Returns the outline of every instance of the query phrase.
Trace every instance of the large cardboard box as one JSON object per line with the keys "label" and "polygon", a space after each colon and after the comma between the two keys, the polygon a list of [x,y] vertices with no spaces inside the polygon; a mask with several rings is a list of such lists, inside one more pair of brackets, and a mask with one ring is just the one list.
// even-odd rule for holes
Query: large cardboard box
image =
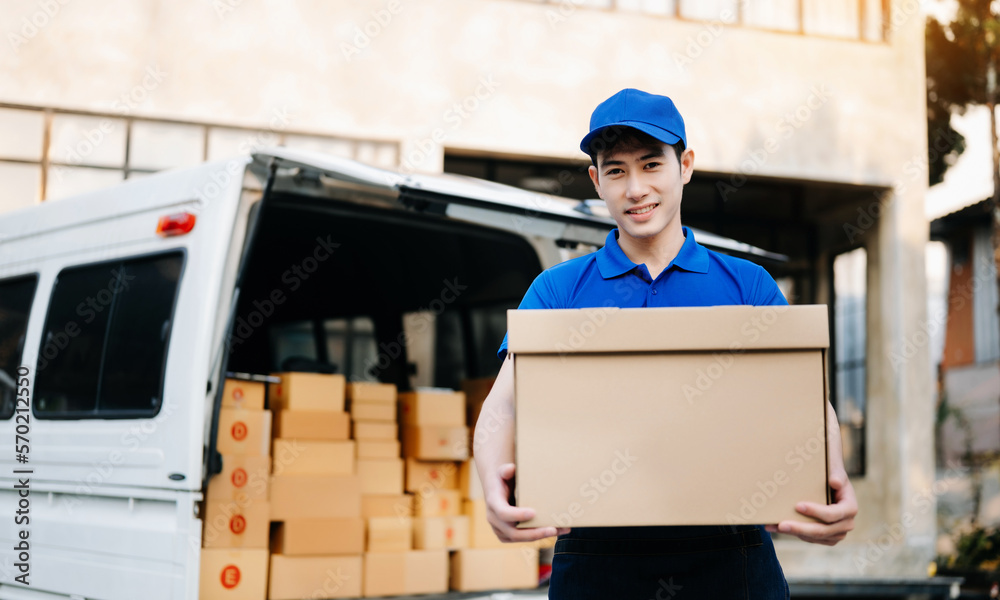
{"label": "large cardboard box", "polygon": [[265,600],[267,589],[268,549],[202,549],[200,563],[199,600]]}
{"label": "large cardboard box", "polygon": [[217,441],[217,450],[223,454],[240,454],[252,456],[268,456],[270,452],[271,432],[271,412],[267,410],[252,410],[232,408],[220,408]]}
{"label": "large cardboard box", "polygon": [[362,586],[362,556],[287,556],[273,553],[270,560],[270,579],[268,589],[268,600],[299,600],[315,598],[352,598],[361,596]]}
{"label": "large cardboard box", "polygon": [[508,547],[491,549],[463,549],[453,553],[451,560],[451,589],[458,591],[476,591],[522,589],[532,589],[538,587],[539,573],[539,561],[538,550],[530,547]]}
{"label": "large cardboard box", "polygon": [[418,549],[444,549],[453,550],[469,547],[469,517],[462,515],[458,516],[418,517],[413,519],[413,548]]}
{"label": "large cardboard box", "polygon": [[230,501],[206,501],[203,528],[203,548],[267,548],[270,522],[270,507],[267,501],[259,500],[244,504],[234,500]]}
{"label": "large cardboard box", "polygon": [[457,461],[466,460],[469,456],[469,428],[464,426],[455,427],[445,426],[405,426],[402,432],[403,455],[408,457],[426,460],[450,460]]}
{"label": "large cardboard box", "polygon": [[459,491],[451,489],[437,489],[430,491],[422,491],[414,496],[414,515],[420,517],[443,516],[456,516],[461,514],[463,501]]}
{"label": "large cardboard box", "polygon": [[411,495],[362,495],[362,517],[366,518],[377,517],[408,517],[413,515],[414,497]]}
{"label": "large cardboard box", "polygon": [[825,306],[719,306],[687,308],[508,310],[509,348],[514,357],[516,423],[517,505],[535,508],[537,516],[520,526],[617,526],[775,523],[784,520],[810,520],[793,510],[797,501],[827,502],[825,351],[828,345],[828,314]]}
{"label": "large cardboard box", "polygon": [[447,461],[423,461],[407,457],[406,462],[405,491],[410,492],[418,492],[439,489],[458,489],[458,467],[455,462]]}
{"label": "large cardboard box", "polygon": [[358,441],[365,440],[396,440],[398,437],[398,427],[396,423],[392,423],[381,421],[373,421],[353,420],[353,438]]}
{"label": "large cardboard box", "polygon": [[448,590],[448,552],[444,550],[413,550],[405,552],[365,553],[364,558],[364,587],[363,592],[365,597],[411,594],[422,594],[443,593]]}
{"label": "large cardboard box", "polygon": [[347,398],[351,403],[358,402],[374,402],[395,404],[397,397],[397,389],[395,385],[389,384],[370,382],[351,382],[346,384],[346,394]]}
{"label": "large cardboard box", "polygon": [[340,441],[350,439],[351,414],[345,412],[302,410],[278,410],[273,413],[273,433],[275,438],[310,440]]}
{"label": "large cardboard box", "polygon": [[366,551],[371,552],[400,552],[409,550],[413,548],[413,519],[409,517],[394,517],[374,517],[367,520]]}
{"label": "large cardboard box", "polygon": [[251,456],[236,454],[223,454],[222,459],[222,470],[209,480],[206,496],[206,502],[233,500],[244,506],[257,501],[266,502],[268,498],[271,467],[271,460],[269,456]]}
{"label": "large cardboard box", "polygon": [[465,396],[463,392],[437,389],[433,390],[419,390],[411,392],[399,393],[400,419],[404,425],[413,426],[436,426],[453,427],[466,425],[465,410]]}
{"label": "large cardboard box", "polygon": [[314,410],[340,412],[345,411],[345,388],[346,380],[343,375],[294,372],[273,374],[281,379],[280,383],[269,383],[270,399],[270,408],[274,410]]}
{"label": "large cardboard box", "polygon": [[365,525],[362,517],[352,518],[304,519],[288,519],[276,526],[272,532],[270,545],[272,553],[290,556],[315,555],[346,555],[363,553],[365,541]]}
{"label": "large cardboard box", "polygon": [[276,439],[273,444],[272,463],[273,474],[316,474],[349,475],[354,473],[355,457],[355,441],[327,441],[287,439]]}
{"label": "large cardboard box", "polygon": [[250,381],[227,378],[224,383],[222,403],[222,408],[237,408],[253,410],[263,410],[265,406],[265,384],[261,382]]}
{"label": "large cardboard box", "polygon": [[401,443],[397,440],[358,440],[356,444],[358,459],[379,458],[399,458],[401,455]]}
{"label": "large cardboard box", "polygon": [[357,472],[360,478],[362,495],[401,495],[404,491],[404,464],[402,459],[398,458],[388,459],[362,459],[357,461]]}
{"label": "large cardboard box", "polygon": [[270,482],[271,521],[284,521],[294,519],[319,518],[342,518],[359,517],[361,513],[361,485],[358,475],[315,475],[301,474],[291,475],[272,475]]}

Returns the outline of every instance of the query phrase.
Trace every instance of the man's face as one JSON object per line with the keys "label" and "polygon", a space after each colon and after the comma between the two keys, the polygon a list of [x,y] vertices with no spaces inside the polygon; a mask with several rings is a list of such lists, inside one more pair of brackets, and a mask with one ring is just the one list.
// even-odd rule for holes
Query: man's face
{"label": "man's face", "polygon": [[634,238],[654,238],[670,228],[680,231],[680,220],[679,216],[683,185],[690,181],[693,170],[693,150],[685,149],[679,163],[673,148],[665,143],[658,146],[616,150],[598,155],[598,166],[590,166],[589,173],[599,195],[605,201],[612,216],[618,225],[620,235],[627,235]]}

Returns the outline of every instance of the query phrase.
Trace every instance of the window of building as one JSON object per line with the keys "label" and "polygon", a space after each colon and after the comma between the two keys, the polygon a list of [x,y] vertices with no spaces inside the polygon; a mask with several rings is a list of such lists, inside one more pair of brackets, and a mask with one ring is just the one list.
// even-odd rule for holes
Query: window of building
{"label": "window of building", "polygon": [[998,319],[998,294],[996,264],[993,258],[992,230],[989,226],[976,228],[973,238],[973,283],[979,282],[983,284],[973,286],[973,331],[975,358],[975,363],[987,363],[1000,360],[1000,319]]}
{"label": "window of building", "polygon": [[827,36],[853,38],[860,38],[860,18],[858,2],[832,2],[828,0],[802,0],[802,29],[804,33]]}
{"label": "window of building", "polygon": [[709,21],[721,21],[725,23],[737,23],[740,4],[739,0],[680,0],[680,16],[689,19]]}
{"label": "window of building", "polygon": [[14,412],[16,392],[17,370],[21,362],[29,315],[37,284],[37,276],[32,275],[0,281],[0,419],[9,419]]}
{"label": "window of building", "polygon": [[784,31],[799,31],[801,19],[800,10],[800,0],[759,0],[752,2],[744,3],[742,7],[744,24],[754,27]]}
{"label": "window of building", "polygon": [[867,353],[866,349],[867,255],[863,247],[837,255],[833,261],[833,371],[831,382],[833,397],[833,405],[837,413],[843,439],[845,467],[849,475],[864,475],[865,464],[866,376]]}
{"label": "window of building", "polygon": [[183,257],[179,251],[171,253],[64,269],[57,278],[46,318],[35,375],[34,413],[41,418],[130,418],[155,416],[161,406],[167,351]]}

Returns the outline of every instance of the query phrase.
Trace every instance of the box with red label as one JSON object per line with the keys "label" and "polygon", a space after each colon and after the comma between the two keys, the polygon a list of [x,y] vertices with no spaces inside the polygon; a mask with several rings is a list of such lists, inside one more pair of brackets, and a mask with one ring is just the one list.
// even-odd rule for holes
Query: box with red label
{"label": "box with red label", "polygon": [[461,461],[469,458],[469,441],[468,436],[469,430],[466,426],[454,427],[426,426],[408,426],[403,428],[402,436],[403,456],[425,460],[448,460]]}
{"label": "box with red label", "polygon": [[343,375],[293,372],[273,374],[282,380],[278,383],[270,383],[270,409],[345,412],[345,386],[346,380]]}
{"label": "box with red label", "polygon": [[209,479],[206,496],[206,502],[235,500],[246,506],[252,501],[267,501],[268,498],[271,460],[269,456],[251,456],[235,454],[229,455],[225,453],[222,457],[222,471]]}
{"label": "box with red label", "polygon": [[203,527],[203,548],[267,548],[270,522],[270,510],[268,502],[259,500],[244,504],[235,500],[206,502]]}
{"label": "box with red label", "polygon": [[456,516],[461,514],[462,508],[462,499],[459,490],[440,489],[427,492],[421,492],[414,495],[414,514],[419,517],[440,516]]}
{"label": "box with red label", "polygon": [[429,489],[458,489],[458,467],[455,462],[447,461],[423,461],[412,458],[406,458],[405,492],[418,492]]}
{"label": "box with red label", "polygon": [[265,600],[267,593],[268,561],[268,549],[202,549],[200,563],[199,600]]}
{"label": "box with red label", "polygon": [[222,403],[222,408],[238,408],[254,410],[263,410],[265,398],[265,383],[227,378],[224,383]]}
{"label": "box with red label", "polygon": [[413,548],[418,549],[442,549],[453,550],[469,547],[469,517],[460,514],[460,516],[418,517],[413,519]]}
{"label": "box with red label", "polygon": [[270,452],[271,434],[271,412],[266,410],[252,410],[229,408],[220,409],[217,442],[217,450],[222,454],[239,454],[255,456],[268,456]]}

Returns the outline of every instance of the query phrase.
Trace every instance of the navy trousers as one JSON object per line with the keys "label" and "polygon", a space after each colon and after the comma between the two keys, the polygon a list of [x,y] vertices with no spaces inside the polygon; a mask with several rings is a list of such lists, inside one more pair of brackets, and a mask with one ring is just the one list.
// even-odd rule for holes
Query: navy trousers
{"label": "navy trousers", "polygon": [[620,528],[577,528],[559,538],[555,544],[549,600],[666,600],[670,599],[753,600],[788,600],[788,586],[774,551],[770,535],[762,526],[739,526],[630,527]]}

